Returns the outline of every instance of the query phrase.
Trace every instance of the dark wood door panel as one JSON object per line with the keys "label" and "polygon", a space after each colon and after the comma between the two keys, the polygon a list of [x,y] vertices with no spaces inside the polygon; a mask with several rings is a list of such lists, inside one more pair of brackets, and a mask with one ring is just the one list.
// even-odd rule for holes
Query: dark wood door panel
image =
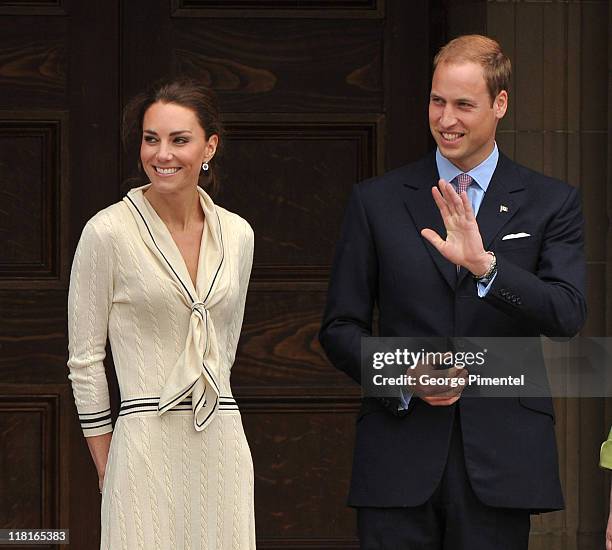
{"label": "dark wood door panel", "polygon": [[346,22],[330,20],[293,20],[270,19],[256,24],[248,19],[217,20],[214,26],[203,26],[200,19],[176,20],[169,38],[173,55],[173,69],[198,77],[210,85],[218,92],[225,110],[239,112],[380,112],[383,107],[382,67],[383,21],[369,20],[352,20],[348,26]]}
{"label": "dark wood door panel", "polygon": [[171,0],[173,17],[205,18],[216,17],[230,17],[235,16],[253,18],[261,17],[270,18],[287,18],[291,19],[308,18],[330,18],[334,19],[343,18],[379,18],[383,16],[385,0],[241,0]]}
{"label": "dark wood door panel", "polygon": [[256,252],[252,283],[288,281],[298,283],[316,281],[326,286],[332,256],[350,189],[356,182],[374,176],[382,170],[384,151],[384,118],[380,115],[356,114],[260,114],[242,115],[234,113],[226,116],[228,135],[222,164],[223,182],[222,191],[218,199],[221,204],[245,217],[254,228]]}
{"label": "dark wood door panel", "polygon": [[0,85],[1,109],[48,108],[62,107],[66,104],[68,63],[67,56],[67,44],[69,21],[64,17],[46,18],[41,26],[42,18],[34,14],[30,16],[3,16],[0,38]]}
{"label": "dark wood door panel", "polygon": [[274,543],[291,547],[305,541],[317,541],[321,548],[329,548],[339,541],[355,541],[355,515],[346,506],[354,433],[354,422],[357,401],[343,405],[332,399],[299,403],[279,400],[265,403],[255,401],[242,404],[243,420],[254,459],[257,536],[262,548]]}
{"label": "dark wood door panel", "polygon": [[0,476],[0,525],[4,528],[39,528],[68,526],[68,494],[62,485],[67,482],[69,441],[68,437],[70,420],[68,416],[71,397],[65,385],[32,385],[0,384],[0,456],[2,476]]}
{"label": "dark wood door panel", "polygon": [[315,394],[319,390],[335,388],[337,394],[343,395],[353,384],[347,376],[332,368],[325,357],[317,339],[326,293],[318,291],[256,291],[251,292],[248,298],[243,329],[239,345],[236,364],[233,369],[232,380],[233,385],[250,389],[271,387],[270,396],[279,391],[282,395],[293,388],[302,388],[306,394]]}
{"label": "dark wood door panel", "polygon": [[65,291],[27,291],[29,292],[0,291],[0,377],[0,383],[33,384],[67,384],[66,354],[67,328],[66,295]]}

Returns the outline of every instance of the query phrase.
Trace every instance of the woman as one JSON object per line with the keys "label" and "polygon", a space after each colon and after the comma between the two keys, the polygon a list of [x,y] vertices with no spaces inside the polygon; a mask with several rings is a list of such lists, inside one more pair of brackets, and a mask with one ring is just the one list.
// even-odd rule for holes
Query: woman
{"label": "woman", "polygon": [[[253,253],[253,233],[247,221],[215,204],[199,184],[214,186],[214,156],[220,144],[221,126],[213,93],[195,81],[181,79],[163,82],[133,99],[124,112],[124,137],[135,127],[140,139],[140,165],[151,183],[131,190],[123,200],[99,212],[85,225],[74,260],[69,291],[69,368],[78,414],[99,476],[102,499],[101,549],[255,549],[252,461],[237,406],[230,389],[230,374],[240,333]],[[108,333],[121,394],[120,413],[113,432],[108,391],[103,364]]]}

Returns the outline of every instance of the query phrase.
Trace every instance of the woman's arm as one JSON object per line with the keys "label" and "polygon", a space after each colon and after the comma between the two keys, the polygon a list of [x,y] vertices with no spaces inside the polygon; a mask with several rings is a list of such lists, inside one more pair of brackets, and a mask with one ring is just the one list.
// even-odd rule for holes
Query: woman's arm
{"label": "woman's arm", "polygon": [[109,395],[104,363],[109,318],[113,293],[113,265],[109,231],[98,215],[85,226],[74,258],[71,274],[68,301],[69,355],[68,364],[79,420],[97,470],[101,487],[105,472],[111,438],[112,426]]}
{"label": "woman's arm", "polygon": [[98,474],[100,492],[102,492],[107,461],[112,436],[112,432],[101,435],[89,437],[86,438],[87,443]]}

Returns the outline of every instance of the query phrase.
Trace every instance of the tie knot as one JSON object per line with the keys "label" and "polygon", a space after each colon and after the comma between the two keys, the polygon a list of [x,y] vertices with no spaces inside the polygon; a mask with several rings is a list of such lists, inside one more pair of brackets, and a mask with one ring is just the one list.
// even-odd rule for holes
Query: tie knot
{"label": "tie knot", "polygon": [[197,301],[191,305],[191,309],[192,313],[196,313],[198,315],[203,319],[205,318],[207,311],[203,302]]}
{"label": "tie knot", "polygon": [[473,183],[473,179],[470,175],[465,173],[461,173],[455,178],[456,184],[457,193],[460,194],[463,192],[467,191],[468,187]]}

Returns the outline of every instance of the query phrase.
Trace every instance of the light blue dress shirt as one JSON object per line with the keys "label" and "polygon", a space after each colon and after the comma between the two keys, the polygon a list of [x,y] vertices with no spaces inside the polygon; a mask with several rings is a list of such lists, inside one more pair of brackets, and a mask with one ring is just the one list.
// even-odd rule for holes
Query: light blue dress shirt
{"label": "light blue dress shirt", "polygon": [[[466,191],[468,199],[470,202],[475,215],[477,215],[485,194],[488,188],[499,159],[499,152],[496,142],[492,152],[482,163],[466,173],[472,177],[473,181]],[[438,148],[436,151],[436,163],[440,179],[450,182],[464,172],[442,155]],[[496,276],[496,274],[487,285],[481,283],[477,283],[477,288],[478,296],[482,298],[486,296]],[[407,408],[412,394],[401,388],[400,393],[401,403],[399,407],[402,410]]]}

